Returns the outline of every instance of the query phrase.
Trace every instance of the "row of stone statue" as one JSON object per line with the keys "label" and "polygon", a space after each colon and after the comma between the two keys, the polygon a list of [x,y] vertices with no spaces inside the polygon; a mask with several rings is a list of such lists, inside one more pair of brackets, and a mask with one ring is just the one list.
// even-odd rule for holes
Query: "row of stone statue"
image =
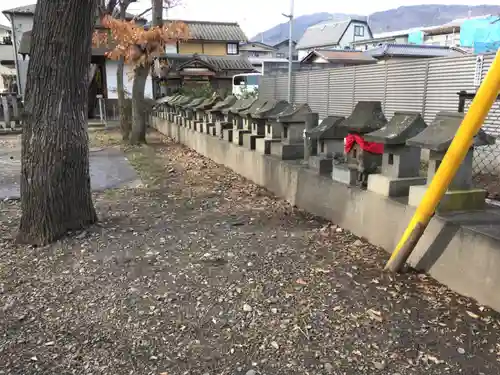
{"label": "row of stone statue", "polygon": [[[308,166],[322,175],[330,176],[333,180],[350,185],[363,184],[369,190],[390,197],[408,196],[408,204],[415,206],[420,202],[427,188],[463,119],[463,113],[438,112],[431,124],[426,124],[420,113],[411,112],[396,112],[388,122],[379,101],[358,102],[350,116],[328,116],[319,123],[317,113],[313,113],[307,104],[293,104],[283,101],[251,98],[242,100],[230,95],[224,99],[215,95],[210,98],[196,98],[180,95],[161,98],[155,107],[155,116],[184,127],[213,136],[263,154],[273,155],[284,160],[305,159]],[[481,131],[476,137],[475,141],[439,207],[439,211],[478,209],[484,206],[486,191],[472,187],[472,167],[474,147],[492,144],[495,140]],[[423,167],[421,161],[421,149],[430,150],[427,166]],[[421,168],[427,168],[426,176]]]}

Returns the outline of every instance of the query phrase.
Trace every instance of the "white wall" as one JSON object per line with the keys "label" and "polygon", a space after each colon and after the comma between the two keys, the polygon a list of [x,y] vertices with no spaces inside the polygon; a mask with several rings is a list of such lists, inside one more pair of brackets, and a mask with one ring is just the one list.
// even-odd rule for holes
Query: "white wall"
{"label": "white wall", "polygon": [[[33,15],[11,15],[12,19],[11,20],[13,43],[15,43],[17,50],[19,49],[21,39],[24,32],[31,31],[33,27]],[[19,70],[18,85],[20,91],[24,97],[24,94],[27,76],[27,61],[30,57],[26,57],[26,62],[23,62],[21,55],[18,55],[16,61]]]}
{"label": "white wall", "polygon": [[[351,46],[351,43],[363,40],[371,39],[370,28],[364,23],[352,21],[349,26],[339,43],[341,49],[347,46]],[[364,32],[363,36],[355,36],[354,32],[355,26],[359,26],[363,28]]]}
{"label": "white wall", "polygon": [[[109,99],[117,99],[118,97],[116,90],[117,84],[117,61],[107,60],[106,63],[106,76],[108,96]],[[128,73],[132,71],[132,67],[129,65],[125,65],[124,74],[124,85],[126,90],[130,93],[132,92],[133,81]],[[153,98],[152,87],[152,83],[151,76],[148,76],[146,83],[145,93],[145,97]]]}

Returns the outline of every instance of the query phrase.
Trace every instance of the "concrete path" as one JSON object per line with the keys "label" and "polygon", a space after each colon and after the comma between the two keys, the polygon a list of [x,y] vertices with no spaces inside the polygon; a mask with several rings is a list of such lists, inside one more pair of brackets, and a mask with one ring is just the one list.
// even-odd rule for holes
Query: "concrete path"
{"label": "concrete path", "polygon": [[[121,151],[115,148],[92,148],[90,151],[90,163],[91,183],[93,191],[102,191],[109,188],[126,187],[134,187],[140,184],[140,179]],[[19,137],[5,137],[1,139],[0,148],[0,200],[11,199],[18,199],[20,196],[20,191],[19,182],[20,178],[21,156]]]}

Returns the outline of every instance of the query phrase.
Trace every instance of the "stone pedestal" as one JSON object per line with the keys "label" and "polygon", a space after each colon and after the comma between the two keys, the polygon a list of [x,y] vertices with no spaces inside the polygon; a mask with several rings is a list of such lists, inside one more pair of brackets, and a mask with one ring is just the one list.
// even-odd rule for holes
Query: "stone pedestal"
{"label": "stone pedestal", "polygon": [[382,163],[381,174],[371,174],[368,178],[368,190],[375,192],[388,197],[392,197],[407,196],[411,186],[426,185],[426,178],[420,175],[420,156],[421,152],[419,148],[408,146],[394,146],[386,145],[382,159]]}
{"label": "stone pedestal", "polygon": [[325,155],[313,155],[309,157],[308,162],[309,168],[313,169],[314,170],[318,173],[322,175],[327,175],[332,173],[333,163],[333,158],[329,157]]}
{"label": "stone pedestal", "polygon": [[334,181],[342,183],[347,185],[352,186],[356,185],[358,176],[357,171],[351,169],[344,163],[335,164],[335,161],[333,161],[332,168],[331,176]]}
{"label": "stone pedestal", "polygon": [[264,138],[255,138],[256,145],[255,149],[256,151],[267,155],[271,154],[271,144],[276,143],[281,143],[281,136],[282,124],[275,121],[271,122],[267,122],[265,125],[265,133]]}
{"label": "stone pedestal", "polygon": [[[474,188],[472,182],[473,150],[471,149],[467,154],[464,160],[460,166],[445,195],[439,204],[437,210],[439,212],[467,210],[477,210],[485,208],[485,201],[487,194],[486,190]],[[432,180],[444,156],[445,152],[440,152],[432,151],[430,152],[427,176],[426,180],[427,184],[423,186],[411,186],[409,190],[409,196],[408,205],[417,207],[420,203]]]}
{"label": "stone pedestal", "polygon": [[237,145],[242,146],[244,145],[244,136],[250,134],[250,130],[242,129],[238,129],[234,130],[233,128],[233,143]]}
{"label": "stone pedestal", "polygon": [[255,146],[255,150],[258,152],[266,155],[270,155],[271,154],[271,150],[272,144],[281,143],[281,139],[260,138],[259,138],[255,140],[256,148]]}
{"label": "stone pedestal", "polygon": [[243,146],[248,149],[252,150],[256,150],[256,139],[260,139],[265,137],[265,119],[253,119],[251,126],[251,132],[243,134]]}

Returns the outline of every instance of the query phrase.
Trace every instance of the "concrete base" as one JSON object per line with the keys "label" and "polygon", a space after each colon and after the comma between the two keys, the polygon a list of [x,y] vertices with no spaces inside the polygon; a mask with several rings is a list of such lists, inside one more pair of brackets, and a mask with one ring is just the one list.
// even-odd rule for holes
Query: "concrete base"
{"label": "concrete base", "polygon": [[357,171],[350,169],[344,164],[333,164],[332,167],[331,177],[334,181],[342,183],[349,186],[355,186],[357,182]]}
{"label": "concrete base", "polygon": [[322,175],[329,175],[332,173],[333,163],[333,158],[329,158],[322,156],[310,156],[308,162],[309,167],[313,170]]}
{"label": "concrete base", "polygon": [[283,160],[293,160],[302,159],[304,156],[304,146],[295,144],[289,145],[281,143],[271,143],[271,154]]}
{"label": "concrete base", "polygon": [[253,150],[257,149],[256,148],[256,140],[264,138],[264,136],[262,135],[257,135],[248,133],[244,133],[246,134],[243,134],[243,146],[248,149]]}
{"label": "concrete base", "polygon": [[259,153],[266,155],[270,155],[271,153],[271,145],[275,143],[280,143],[281,145],[281,139],[280,139],[279,139],[259,138],[261,139],[256,139],[256,146],[255,150]]}
{"label": "concrete base", "polygon": [[[454,190],[446,192],[438,206],[436,211],[439,212],[463,211],[472,210],[479,210],[484,209],[486,205],[485,200],[488,193],[482,189],[471,189],[469,190]],[[409,206],[418,207],[429,185],[425,185],[423,186],[411,186],[409,190],[408,202]]]}
{"label": "concrete base", "polygon": [[[157,130],[218,163],[224,165],[296,206],[318,216],[323,217],[375,245],[385,249],[389,254],[395,248],[415,211],[415,207],[407,206],[403,200],[390,198],[333,181],[297,163],[284,161],[249,150],[204,134],[188,131],[164,120],[153,118],[151,124]],[[409,260],[409,264],[419,270],[425,271],[440,282],[457,292],[476,299],[479,304],[486,305],[500,311],[500,295],[498,288],[500,281],[500,208],[489,207],[482,211],[458,212],[434,215]]]}
{"label": "concrete base", "polygon": [[233,143],[240,146],[243,146],[243,138],[245,134],[248,134],[252,133],[248,130],[238,129],[233,129]]}
{"label": "concrete base", "polygon": [[397,197],[408,196],[410,187],[413,186],[425,185],[427,180],[425,177],[416,177],[400,178],[390,177],[380,174],[372,174],[368,176],[368,182],[367,189],[369,190],[387,197]]}
{"label": "concrete base", "polygon": [[226,141],[231,142],[233,141],[233,129],[231,128],[229,129],[223,129],[222,134],[222,139]]}

